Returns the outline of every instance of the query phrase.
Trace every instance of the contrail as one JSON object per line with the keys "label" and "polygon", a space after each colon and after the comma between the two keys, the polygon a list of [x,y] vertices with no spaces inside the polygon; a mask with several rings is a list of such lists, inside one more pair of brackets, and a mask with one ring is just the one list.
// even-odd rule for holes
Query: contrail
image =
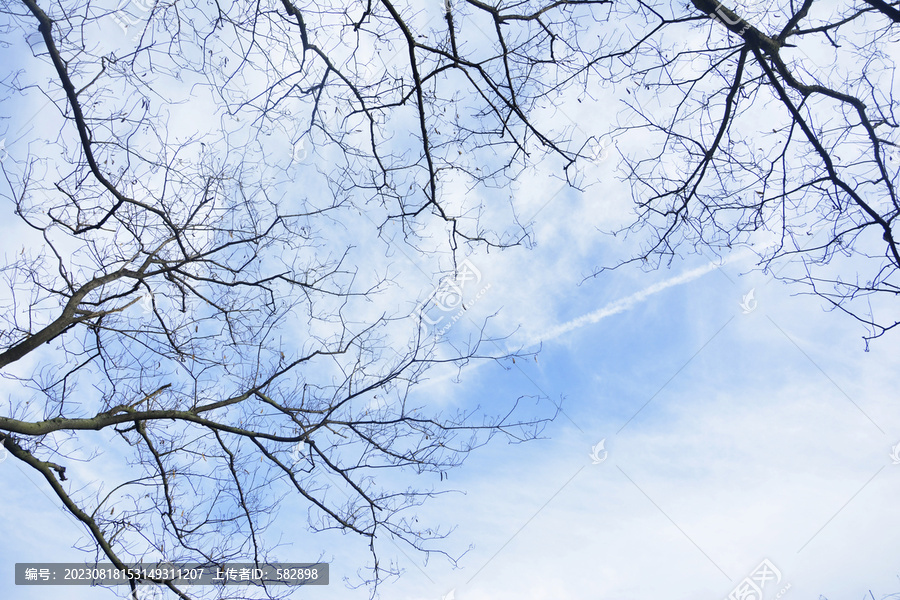
{"label": "contrail", "polygon": [[[533,347],[543,342],[547,342],[586,325],[594,324],[607,317],[629,310],[649,297],[666,289],[692,281],[730,262],[735,262],[752,255],[751,251],[744,251],[736,254],[720,263],[711,263],[685,272],[681,274],[650,286],[626,297],[613,302],[595,311],[554,327],[540,335],[531,337],[528,343],[514,349],[519,350]],[[417,389],[422,389],[434,384],[440,384],[452,378],[459,377],[461,372],[480,368],[487,361],[476,361],[466,365],[459,370],[423,382],[417,385]]]}
{"label": "contrail", "polygon": [[540,335],[532,337],[527,347],[530,347],[542,342],[547,342],[567,333],[587,325],[596,323],[605,318],[628,310],[651,296],[669,288],[692,281],[716,269],[729,262],[743,258],[750,253],[741,253],[720,264],[712,263],[688,271],[679,275],[655,284],[626,297],[613,302],[595,311],[554,327]]}

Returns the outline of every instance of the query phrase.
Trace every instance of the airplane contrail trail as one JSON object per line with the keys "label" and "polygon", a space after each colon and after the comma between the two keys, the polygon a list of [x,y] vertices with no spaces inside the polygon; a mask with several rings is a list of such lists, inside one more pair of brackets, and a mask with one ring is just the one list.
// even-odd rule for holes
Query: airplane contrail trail
{"label": "airplane contrail trail", "polygon": [[737,254],[729,260],[724,261],[720,264],[712,263],[687,271],[681,274],[650,286],[635,293],[615,301],[597,310],[554,327],[540,335],[532,337],[527,347],[552,340],[560,336],[589,324],[594,324],[605,318],[628,310],[650,297],[666,289],[692,281],[722,266],[727,262],[732,262],[745,257],[749,252]]}
{"label": "airplane contrail trail", "polygon": [[[600,309],[551,328],[540,335],[532,336],[524,346],[517,346],[517,350],[534,347],[541,343],[553,340],[565,334],[584,326],[596,323],[605,318],[628,310],[653,295],[672,287],[695,280],[727,263],[738,261],[754,254],[749,251],[737,253],[730,258],[718,263],[711,263],[685,272],[660,282],[653,284],[642,290],[608,304]],[[416,388],[421,389],[433,384],[441,384],[450,379],[460,377],[457,371],[422,382]],[[487,363],[483,361],[476,361],[461,368],[459,372],[477,369]]]}

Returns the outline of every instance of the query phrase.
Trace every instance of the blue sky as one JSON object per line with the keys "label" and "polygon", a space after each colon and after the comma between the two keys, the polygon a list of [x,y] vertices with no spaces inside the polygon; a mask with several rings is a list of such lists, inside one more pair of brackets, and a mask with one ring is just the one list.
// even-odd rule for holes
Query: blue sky
{"label": "blue sky", "polygon": [[[720,256],[690,255],[656,271],[627,267],[585,280],[599,264],[611,264],[637,248],[640,237],[613,238],[599,232],[628,223],[631,194],[616,175],[622,156],[646,142],[635,136],[617,142],[583,173],[590,186],[582,193],[567,188],[550,165],[524,173],[517,184],[500,190],[469,189],[464,181],[447,181],[448,200],[494,207],[510,198],[525,221],[533,224],[534,247],[468,255],[481,280],[464,290],[469,301],[484,290],[445,335],[450,342],[466,340],[489,315],[489,333],[507,338],[487,351],[540,350],[536,360],[473,362],[461,371],[433,369],[411,398],[442,409],[479,407],[500,414],[520,397],[524,413],[546,414],[556,401],[563,411],[536,442],[509,444],[499,437],[474,453],[445,480],[423,475],[424,485],[448,492],[422,505],[416,516],[426,526],[456,527],[440,547],[453,555],[464,554],[456,570],[437,554],[424,564],[423,555],[381,539],[382,560],[396,560],[407,572],[381,589],[382,596],[401,600],[582,599],[723,599],[765,559],[780,570],[780,580],[766,585],[764,597],[848,599],[900,593],[897,498],[900,494],[900,467],[890,455],[900,440],[900,410],[895,399],[900,383],[896,334],[875,341],[865,353],[861,327],[841,314],[824,311],[823,302],[754,269],[754,253],[742,248]],[[72,547],[83,531],[49,496],[43,483],[7,459],[0,464],[2,564],[10,566],[0,581],[0,596],[22,600],[112,598],[113,593],[85,588],[17,588],[12,583],[13,562],[77,562],[85,556]],[[332,585],[300,592],[295,597],[349,599],[368,598],[368,591],[344,585],[370,559],[363,540],[337,533],[308,534],[304,505],[285,501],[276,530],[283,533],[280,555],[285,561],[330,561]],[[398,242],[376,240],[365,214],[330,231],[334,240],[357,239],[361,248],[353,257],[363,273],[390,272],[397,282],[370,311],[375,315],[386,306],[411,310],[440,285],[429,263]],[[608,99],[542,109],[561,128],[595,123],[598,107],[615,105]],[[302,160],[307,174],[329,158],[329,149],[317,148]],[[54,127],[28,118],[28,106],[8,109],[31,128]],[[384,476],[403,485],[417,482],[415,474]],[[603,440],[606,455],[595,465],[590,453]],[[21,130],[10,121],[6,136],[19,141]],[[103,462],[78,467],[102,475]],[[11,154],[23,149],[8,141]]]}
{"label": "blue sky", "polygon": [[[686,598],[724,597],[765,558],[778,567],[792,597],[854,598],[872,589],[877,598],[898,590],[895,529],[900,523],[893,506],[900,483],[889,453],[900,437],[900,421],[893,399],[897,373],[893,339],[885,337],[865,353],[858,328],[840,316],[824,312],[816,298],[790,295],[791,289],[758,273],[739,276],[749,260],[709,270],[701,258],[651,273],[623,270],[576,287],[556,284],[552,270],[531,270],[541,277],[522,277],[518,291],[498,280],[473,310],[501,311],[500,321],[528,323],[530,319],[561,325],[630,297],[639,299],[625,310],[566,332],[546,342],[537,360],[501,366],[491,363],[465,368],[457,384],[437,374],[413,396],[463,406],[503,407],[521,395],[545,395],[561,401],[564,412],[545,430],[545,439],[515,446],[498,441],[472,454],[464,465],[435,487],[465,491],[436,498],[420,509],[420,521],[457,527],[445,544],[455,554],[474,544],[455,571],[437,556],[424,567],[421,556],[384,544],[385,557],[393,553],[408,573],[382,590],[386,597],[416,599],[439,598],[453,590],[456,598]],[[3,562],[79,560],[79,553],[67,549],[79,530],[8,460],[2,465],[7,509],[3,514]],[[346,589],[341,582],[367,560],[365,549],[353,536],[304,534],[299,528],[289,538],[304,540],[284,556],[304,561],[323,557],[332,563],[332,585],[305,593],[305,597],[363,598],[366,591]],[[517,270],[552,259],[557,249],[539,243],[535,250],[514,254]],[[6,598],[49,598],[47,588],[8,588]],[[590,449],[605,438],[606,461],[592,465]],[[516,310],[516,306],[562,306],[552,315]],[[656,285],[704,269],[707,273],[671,287]],[[757,308],[744,315],[740,301],[753,288]],[[88,589],[66,588],[66,598],[99,597]],[[490,261],[480,256],[484,281],[490,280]],[[643,297],[639,291],[663,287]]]}
{"label": "blue sky", "polygon": [[[548,431],[549,440],[487,451],[468,462],[463,477],[469,494],[459,502],[482,514],[470,531],[486,540],[467,556],[466,568],[445,580],[460,598],[631,597],[722,598],[765,557],[778,566],[795,597],[860,597],[869,589],[883,595],[895,591],[898,582],[889,499],[898,486],[890,455],[897,432],[897,415],[890,402],[893,376],[889,349],[863,353],[858,333],[807,297],[789,297],[787,288],[758,276],[739,278],[732,268],[733,284],[715,270],[693,281],[664,290],[627,310],[548,342],[536,363],[522,368],[550,396],[565,396],[564,413]],[[470,384],[473,397],[495,396],[499,381],[522,394],[535,385],[516,368],[506,371],[482,369]],[[588,456],[593,444],[605,437],[608,460],[595,466]],[[554,576],[538,585],[528,580],[534,571],[515,567],[532,562]],[[749,289],[756,289],[757,309],[744,315],[739,303]],[[664,280],[670,271],[640,276],[645,282]],[[569,293],[596,296],[590,285]],[[409,575],[409,598],[421,598]]]}

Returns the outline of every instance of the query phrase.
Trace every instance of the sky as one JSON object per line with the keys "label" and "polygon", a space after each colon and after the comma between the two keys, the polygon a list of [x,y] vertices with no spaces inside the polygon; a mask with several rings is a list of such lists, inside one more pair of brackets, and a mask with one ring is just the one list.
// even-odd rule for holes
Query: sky
{"label": "sky", "polygon": [[[473,254],[466,259],[476,277],[464,285],[468,309],[445,333],[449,341],[468,339],[490,315],[490,332],[506,337],[488,350],[538,352],[528,360],[472,362],[460,371],[435,369],[411,393],[412,399],[444,409],[477,407],[500,414],[519,397],[527,411],[562,410],[538,440],[512,445],[499,437],[471,454],[447,479],[425,481],[443,493],[416,510],[418,520],[431,526],[456,527],[439,547],[460,558],[456,568],[438,554],[429,558],[381,539],[382,560],[395,560],[406,572],[382,585],[381,596],[399,600],[724,599],[763,567],[764,599],[881,599],[900,592],[900,515],[894,506],[900,494],[900,413],[895,392],[900,386],[896,333],[872,342],[867,353],[859,324],[840,313],[826,311],[823,302],[756,269],[755,253],[746,247],[721,256],[690,254],[654,271],[627,266],[589,278],[598,265],[612,263],[634,249],[639,241],[599,233],[626,221],[631,192],[615,177],[625,146],[608,147],[589,168],[595,184],[580,193],[540,169],[525,173],[508,191],[533,227],[534,247]],[[83,587],[16,587],[11,580],[15,562],[79,562],[85,555],[72,547],[83,531],[55,502],[42,482],[9,459],[0,462],[1,597],[26,600],[114,598],[111,592]],[[330,562],[331,585],[296,593],[297,598],[363,599],[370,591],[346,585],[369,559],[364,540],[334,532],[311,534],[305,530],[306,508],[287,501],[281,510],[285,560]],[[405,275],[388,300],[414,306],[442,285],[439,279],[423,274],[420,258],[397,242],[363,265],[375,271],[389,263]],[[554,117],[578,123],[591,122],[591,105]],[[446,324],[456,312],[428,312]],[[786,275],[798,265],[782,264]]]}

